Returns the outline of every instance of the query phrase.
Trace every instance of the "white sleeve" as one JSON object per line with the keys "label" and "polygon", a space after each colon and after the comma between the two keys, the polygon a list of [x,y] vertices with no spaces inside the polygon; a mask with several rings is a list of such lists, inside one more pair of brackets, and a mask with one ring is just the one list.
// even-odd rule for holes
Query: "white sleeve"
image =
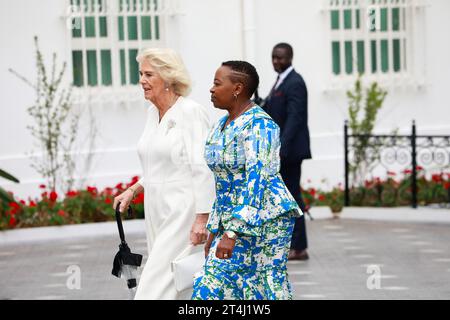
{"label": "white sleeve", "polygon": [[186,120],[187,120],[187,131],[184,136],[186,144],[186,150],[191,171],[195,204],[195,213],[210,213],[215,199],[215,183],[213,174],[207,165],[204,156],[205,144],[210,129],[210,125],[207,113],[202,106],[196,104],[194,108],[189,108],[190,113]]}
{"label": "white sleeve", "polygon": [[144,177],[141,177],[136,183],[143,187],[144,187]]}

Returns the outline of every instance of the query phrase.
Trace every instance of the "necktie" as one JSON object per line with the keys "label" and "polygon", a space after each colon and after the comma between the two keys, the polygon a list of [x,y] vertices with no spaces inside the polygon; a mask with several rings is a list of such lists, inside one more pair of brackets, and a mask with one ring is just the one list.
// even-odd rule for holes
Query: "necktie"
{"label": "necktie", "polygon": [[278,74],[276,81],[271,90],[269,94],[268,100],[269,99],[272,97],[272,96],[275,90],[277,84],[280,78],[280,74]]}

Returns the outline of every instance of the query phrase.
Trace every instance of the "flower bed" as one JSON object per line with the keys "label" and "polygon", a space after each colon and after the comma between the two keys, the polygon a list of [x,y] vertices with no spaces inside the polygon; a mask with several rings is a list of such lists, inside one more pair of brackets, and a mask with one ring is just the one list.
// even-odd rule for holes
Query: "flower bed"
{"label": "flower bed", "polygon": [[[100,191],[95,187],[88,186],[85,190],[69,191],[63,197],[55,192],[47,190],[45,185],[41,185],[42,193],[40,199],[17,200],[3,207],[0,201],[0,230],[17,228],[98,222],[114,220],[113,198],[138,181],[137,175],[128,183],[119,183],[113,188],[106,188]],[[366,181],[364,186],[355,187],[350,189],[350,206],[384,207],[407,206],[411,204],[411,170],[406,170],[401,173],[387,172],[387,179],[376,178]],[[417,180],[419,205],[441,204],[450,205],[450,173],[440,173],[427,177],[419,166],[419,174]],[[329,206],[334,213],[342,210],[344,203],[344,190],[341,183],[330,191],[325,191],[310,187],[301,190],[307,208],[315,206]],[[133,202],[133,218],[144,218],[144,196],[141,192]]]}
{"label": "flower bed", "polygon": [[[388,207],[407,206],[411,205],[412,198],[411,181],[411,170],[404,170],[403,172],[399,173],[387,171],[385,180],[378,177],[365,181],[364,186],[359,186],[350,188],[350,206],[377,207]],[[417,179],[418,199],[418,204],[423,206],[427,205],[436,204],[443,206],[450,206],[450,173],[443,172],[427,176],[421,167],[417,167],[418,173]],[[343,208],[344,200],[344,190],[342,184],[339,185],[328,192],[321,191],[314,188],[308,188],[302,189],[302,193],[306,206],[329,206],[333,212]]]}
{"label": "flower bed", "polygon": [[[18,200],[14,202],[10,202],[6,208],[0,201],[0,230],[8,229],[32,227],[86,223],[91,222],[113,221],[115,218],[115,213],[112,207],[114,198],[121,193],[127,188],[137,182],[139,177],[135,176],[129,183],[119,183],[113,188],[108,187],[100,191],[95,187],[89,186],[84,190],[73,190],[66,193],[63,197],[54,191],[46,190],[46,185],[41,185],[42,193],[39,199]],[[144,196],[142,192],[133,201],[133,218],[144,218],[144,213],[143,203],[144,201]]]}

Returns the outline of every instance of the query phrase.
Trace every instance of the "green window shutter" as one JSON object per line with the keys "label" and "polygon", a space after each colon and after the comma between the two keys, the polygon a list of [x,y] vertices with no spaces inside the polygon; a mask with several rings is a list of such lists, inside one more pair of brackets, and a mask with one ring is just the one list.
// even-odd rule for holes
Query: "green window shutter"
{"label": "green window shutter", "polygon": [[98,9],[100,12],[104,10],[103,9],[102,0],[97,0],[97,3]]}
{"label": "green window shutter", "polygon": [[100,37],[107,37],[107,18],[105,17],[99,17],[100,35]]}
{"label": "green window shutter", "polygon": [[72,56],[73,76],[73,85],[78,87],[82,87],[83,85],[83,56],[82,51],[72,51]]}
{"label": "green window shutter", "polygon": [[381,71],[385,73],[389,71],[389,45],[388,40],[381,40]]}
{"label": "green window shutter", "polygon": [[142,16],[141,19],[141,28],[142,28],[141,32],[142,36],[142,40],[151,40],[151,17],[149,16]]}
{"label": "green window shutter", "polygon": [[361,22],[360,24],[361,18],[361,10],[359,9],[357,9],[355,13],[356,13],[356,28],[359,29],[361,28]]}
{"label": "green window shutter", "polygon": [[91,86],[97,86],[98,82],[97,67],[97,62],[96,51],[94,50],[87,50],[87,58],[88,78],[88,85]]}
{"label": "green window shutter", "polygon": [[340,18],[339,14],[341,12],[338,10],[332,10],[331,13],[331,29],[334,30],[339,30],[340,21],[339,17]]}
{"label": "green window shutter", "polygon": [[158,40],[160,39],[160,25],[159,16],[155,16],[155,39]]}
{"label": "green window shutter", "polygon": [[112,85],[112,81],[111,62],[111,51],[109,50],[101,50],[101,63],[102,81],[102,85],[107,86]]}
{"label": "green window shutter", "polygon": [[137,17],[135,16],[129,16],[128,18],[127,16],[128,30],[128,40],[136,40],[138,39],[137,34]]}
{"label": "green window shutter", "polygon": [[81,28],[82,22],[81,18],[73,18],[72,21],[72,37],[75,38],[81,38],[82,36],[82,32]]}
{"label": "green window shutter", "polygon": [[377,14],[375,9],[370,9],[368,12],[368,18],[370,25],[369,29],[371,32],[375,32],[376,30],[377,23],[376,18]]}
{"label": "green window shutter", "polygon": [[139,66],[137,61],[136,60],[137,55],[139,50],[135,49],[130,49],[129,52],[129,72],[130,84],[137,84],[139,81]]}
{"label": "green window shutter", "polygon": [[357,56],[358,62],[357,60],[358,68],[358,72],[361,74],[365,73],[365,45],[364,41],[357,41]]}
{"label": "green window shutter", "polygon": [[393,62],[393,67],[395,72],[399,72],[401,69],[401,55],[400,40],[398,39],[394,39],[393,42],[393,49],[394,53]]}
{"label": "green window shutter", "polygon": [[352,42],[350,41],[345,41],[345,65],[346,73],[348,74],[352,74],[353,72],[353,53]]}
{"label": "green window shutter", "polygon": [[352,10],[348,9],[344,10],[344,29],[349,30],[347,29],[352,29]]}
{"label": "green window shutter", "polygon": [[120,49],[120,61],[121,79],[121,83],[122,85],[126,85],[126,74],[125,55],[125,51],[124,49]]}
{"label": "green window shutter", "polygon": [[378,69],[377,68],[377,42],[376,40],[372,40],[371,43],[371,63],[372,69],[371,67],[372,73],[376,73]]}
{"label": "green window shutter", "polygon": [[334,42],[332,42],[332,58],[333,72],[335,75],[339,75],[341,73],[340,62],[340,43],[336,41]]}
{"label": "green window shutter", "polygon": [[399,31],[400,29],[400,9],[398,8],[393,8],[392,11],[392,27],[393,31]]}
{"label": "green window shutter", "polygon": [[123,16],[119,16],[118,19],[118,28],[119,36],[119,40],[122,41],[124,40],[124,20]]}
{"label": "green window shutter", "polygon": [[387,17],[388,13],[388,9],[386,8],[382,8],[380,14],[381,23],[380,27],[382,32],[388,31],[388,19]]}
{"label": "green window shutter", "polygon": [[90,37],[95,37],[95,17],[85,17],[85,36],[89,38]]}

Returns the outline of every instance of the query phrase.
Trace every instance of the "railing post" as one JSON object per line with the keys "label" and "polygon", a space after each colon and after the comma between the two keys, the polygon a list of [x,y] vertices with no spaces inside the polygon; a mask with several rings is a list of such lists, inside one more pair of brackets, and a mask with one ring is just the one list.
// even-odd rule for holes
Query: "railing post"
{"label": "railing post", "polygon": [[417,207],[418,198],[417,191],[417,161],[416,156],[417,158],[416,141],[416,125],[415,120],[413,120],[412,125],[411,145],[412,149],[412,175],[411,179],[412,201],[412,207],[416,209]]}
{"label": "railing post", "polygon": [[345,120],[344,127],[344,146],[345,170],[345,199],[344,206],[349,206],[350,204],[349,182],[349,171],[348,152],[349,152],[348,147],[348,122],[349,121]]}

